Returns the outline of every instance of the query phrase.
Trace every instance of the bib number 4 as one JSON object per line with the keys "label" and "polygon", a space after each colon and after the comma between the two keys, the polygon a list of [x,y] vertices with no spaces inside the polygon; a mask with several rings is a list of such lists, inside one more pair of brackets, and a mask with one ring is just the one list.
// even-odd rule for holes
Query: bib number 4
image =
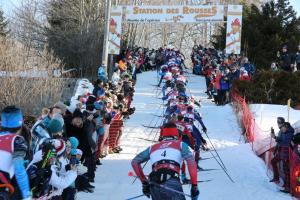
{"label": "bib number 4", "polygon": [[166,157],[166,149],[161,155],[162,157]]}

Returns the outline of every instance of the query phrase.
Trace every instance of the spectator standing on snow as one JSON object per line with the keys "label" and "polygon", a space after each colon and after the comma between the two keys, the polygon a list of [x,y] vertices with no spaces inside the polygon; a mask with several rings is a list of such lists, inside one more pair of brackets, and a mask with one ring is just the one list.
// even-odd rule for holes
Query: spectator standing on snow
{"label": "spectator standing on snow", "polygon": [[289,157],[289,147],[293,138],[294,134],[294,130],[288,122],[284,122],[283,118],[279,117],[277,120],[278,125],[280,129],[280,130],[277,136],[275,135],[274,130],[273,128],[270,135],[276,140],[277,144],[274,152],[274,156],[271,162],[274,174],[274,175],[273,179],[269,182],[272,182],[279,183],[279,171],[278,166],[282,161],[284,173],[285,176],[284,183],[282,192],[288,193],[290,189],[290,184]]}

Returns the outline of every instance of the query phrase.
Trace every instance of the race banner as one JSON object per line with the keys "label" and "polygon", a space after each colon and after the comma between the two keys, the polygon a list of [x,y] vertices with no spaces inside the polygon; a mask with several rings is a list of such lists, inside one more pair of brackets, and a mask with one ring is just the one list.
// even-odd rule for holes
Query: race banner
{"label": "race banner", "polygon": [[122,34],[122,7],[116,6],[114,7],[112,7],[110,19],[109,30],[109,34],[108,43],[109,41],[108,49],[108,53],[111,54],[118,54],[120,53],[120,49]]}
{"label": "race banner", "polygon": [[204,21],[224,21],[224,5],[200,5],[198,6],[126,6],[126,12],[125,16],[127,23],[196,23]]}
{"label": "race banner", "polygon": [[241,44],[242,24],[242,18],[243,6],[241,5],[228,5],[227,22],[226,41],[226,53],[229,54],[233,53],[234,54],[240,54],[241,52]]}

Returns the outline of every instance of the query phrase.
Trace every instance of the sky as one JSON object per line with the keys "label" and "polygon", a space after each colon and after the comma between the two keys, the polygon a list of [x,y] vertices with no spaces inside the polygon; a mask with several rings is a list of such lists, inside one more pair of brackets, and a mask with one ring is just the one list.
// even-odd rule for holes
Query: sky
{"label": "sky", "polygon": [[[22,0],[0,0],[0,5],[3,9],[4,11],[6,16],[10,16],[12,14],[12,10],[14,7],[19,5]],[[291,5],[294,7],[297,12],[297,13],[300,18],[300,0],[290,0]]]}
{"label": "sky", "polygon": [[14,7],[19,5],[22,0],[0,0],[0,5],[4,12],[6,16],[10,16],[12,13],[12,11]]}

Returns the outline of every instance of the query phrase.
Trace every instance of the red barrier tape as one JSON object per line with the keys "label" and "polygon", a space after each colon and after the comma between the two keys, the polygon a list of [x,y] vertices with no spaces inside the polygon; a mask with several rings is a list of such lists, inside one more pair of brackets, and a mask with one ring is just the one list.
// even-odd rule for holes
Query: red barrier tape
{"label": "red barrier tape", "polygon": [[254,142],[255,138],[254,137],[254,119],[252,114],[244,98],[242,98],[237,90],[233,90],[231,94],[232,100],[232,101],[236,103],[241,110],[242,112],[242,119],[243,125],[245,129],[245,135],[248,143],[249,142]]}

